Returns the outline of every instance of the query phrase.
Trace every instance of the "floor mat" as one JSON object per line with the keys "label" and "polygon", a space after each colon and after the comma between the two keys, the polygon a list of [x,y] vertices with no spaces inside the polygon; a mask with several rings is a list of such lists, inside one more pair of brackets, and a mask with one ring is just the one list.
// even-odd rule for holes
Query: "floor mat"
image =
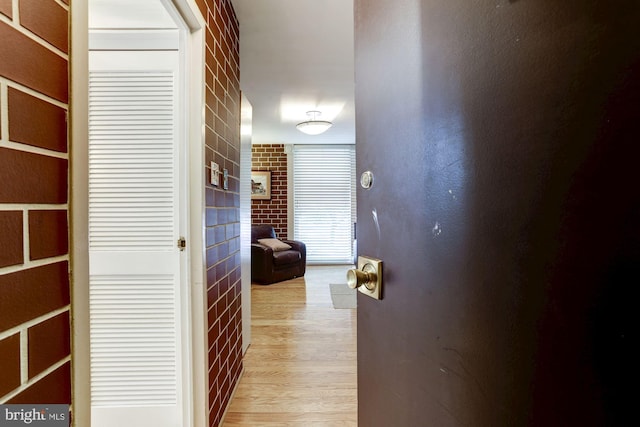
{"label": "floor mat", "polygon": [[357,306],[357,291],[348,287],[345,283],[340,284],[330,284],[330,289],[331,297],[334,308],[339,309],[355,309]]}

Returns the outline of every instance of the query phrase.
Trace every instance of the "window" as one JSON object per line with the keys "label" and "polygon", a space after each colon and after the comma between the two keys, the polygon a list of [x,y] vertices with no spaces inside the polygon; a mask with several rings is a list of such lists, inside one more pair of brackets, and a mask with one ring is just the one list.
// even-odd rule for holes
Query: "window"
{"label": "window", "polygon": [[294,239],[303,241],[307,246],[307,259],[309,263],[326,264],[354,263],[353,238],[356,209],[355,180],[355,145],[295,145],[293,152],[293,193],[294,215]]}

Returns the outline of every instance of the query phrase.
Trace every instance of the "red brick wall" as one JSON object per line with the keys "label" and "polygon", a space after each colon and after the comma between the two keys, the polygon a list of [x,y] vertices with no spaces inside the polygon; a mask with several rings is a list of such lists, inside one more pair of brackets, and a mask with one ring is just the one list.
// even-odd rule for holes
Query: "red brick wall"
{"label": "red brick wall", "polygon": [[66,116],[68,109],[68,1],[63,0],[64,6],[54,0],[20,1],[0,0],[0,13],[5,19],[0,25],[0,403],[71,403],[69,306],[70,302],[68,240],[68,153]]}
{"label": "red brick wall", "polygon": [[[238,22],[230,0],[196,0],[207,22],[206,43],[206,145],[205,149],[206,187],[206,266],[207,270],[209,367],[209,426],[218,426],[242,370],[241,301],[239,194],[240,135],[239,34]],[[212,160],[228,171],[229,189],[224,191],[221,181],[219,186],[214,186],[209,183],[210,170],[209,165]]]}
{"label": "red brick wall", "polygon": [[257,224],[273,224],[278,238],[287,238],[288,228],[287,219],[288,215],[287,208],[287,155],[283,144],[265,145],[256,144],[252,146],[252,170],[261,171],[271,171],[271,200],[252,200],[251,213],[252,223]]}

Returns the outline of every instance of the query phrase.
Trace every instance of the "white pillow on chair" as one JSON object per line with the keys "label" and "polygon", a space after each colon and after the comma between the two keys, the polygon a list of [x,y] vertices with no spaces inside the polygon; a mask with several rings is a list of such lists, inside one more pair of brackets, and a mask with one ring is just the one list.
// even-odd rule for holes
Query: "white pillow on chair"
{"label": "white pillow on chair", "polygon": [[291,249],[291,246],[275,238],[264,238],[262,239],[258,239],[259,243],[270,248],[275,252],[287,250]]}

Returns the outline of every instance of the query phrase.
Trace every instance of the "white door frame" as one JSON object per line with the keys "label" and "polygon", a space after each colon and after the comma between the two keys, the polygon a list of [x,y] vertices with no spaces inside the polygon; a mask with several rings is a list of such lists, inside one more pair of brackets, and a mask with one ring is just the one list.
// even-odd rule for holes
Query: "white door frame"
{"label": "white door frame", "polygon": [[[170,11],[173,5],[189,29],[182,43],[189,67],[188,120],[188,189],[189,253],[189,286],[183,286],[183,298],[188,306],[182,308],[192,315],[184,324],[186,370],[184,400],[193,404],[185,410],[185,426],[208,426],[207,397],[207,356],[206,297],[204,263],[204,129],[204,37],[206,24],[194,0],[161,0]],[[70,105],[70,191],[72,319],[72,380],[73,426],[89,427],[91,418],[90,385],[89,316],[88,201],[88,2],[74,2],[71,6]]]}
{"label": "white door frame", "polygon": [[242,353],[245,354],[251,342],[251,203],[250,192],[252,152],[251,153],[252,123],[253,117],[252,106],[245,94],[241,92],[241,116],[240,181],[240,192],[241,262],[241,283],[242,337]]}

